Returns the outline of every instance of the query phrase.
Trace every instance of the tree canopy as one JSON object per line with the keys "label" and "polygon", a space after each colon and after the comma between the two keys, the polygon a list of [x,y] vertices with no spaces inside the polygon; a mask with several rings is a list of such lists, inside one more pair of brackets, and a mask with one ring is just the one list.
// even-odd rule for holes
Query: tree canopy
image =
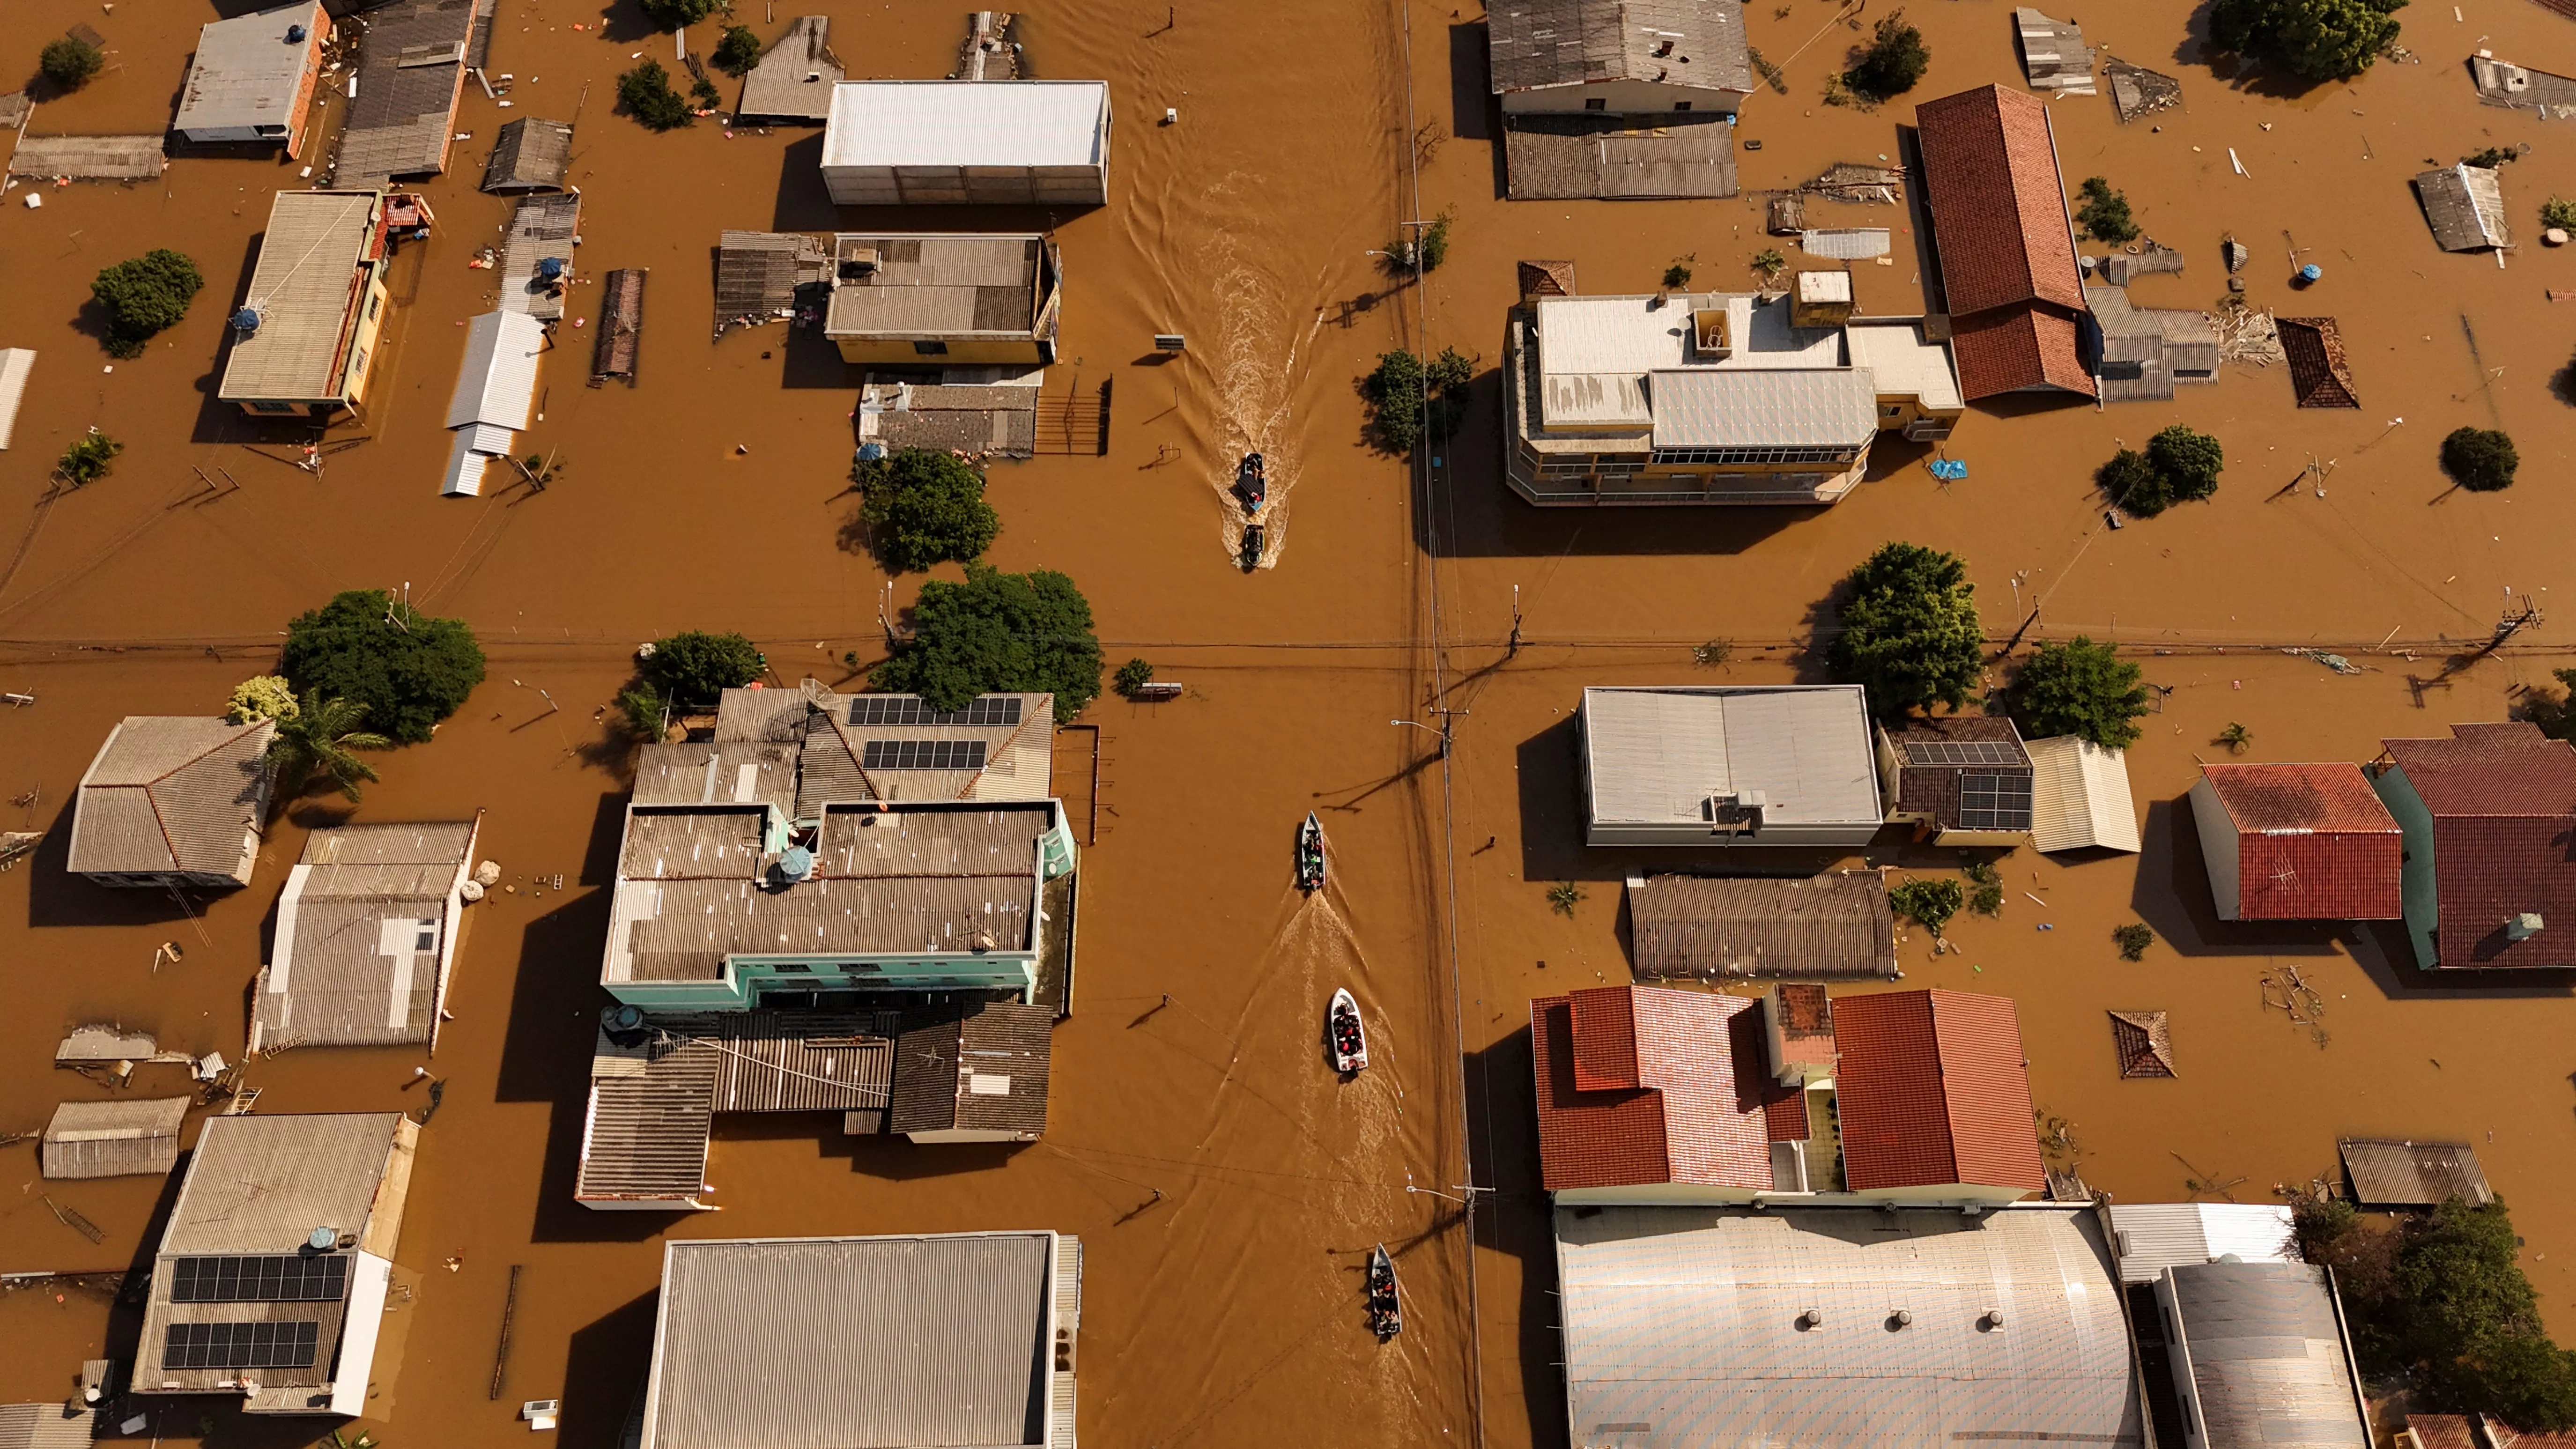
{"label": "tree canopy", "polygon": [[288,680],[279,675],[263,674],[245,680],[235,686],[229,698],[225,718],[234,724],[245,724],[265,719],[285,719],[299,713],[300,705]]}
{"label": "tree canopy", "polygon": [[999,516],[984,498],[985,478],[976,468],[950,452],[907,447],[882,458],[859,462],[852,468],[852,481],[863,495],[862,513],[881,559],[892,569],[922,571],[944,561],[968,562],[979,557],[998,534]]}
{"label": "tree canopy", "polygon": [[2408,0],[2217,0],[2211,12],[2211,39],[2220,50],[2259,57],[2279,64],[2310,80],[2348,80],[2360,74],[2399,37],[2400,26],[2393,16]]}
{"label": "tree canopy", "polygon": [[757,34],[745,25],[728,25],[711,58],[718,68],[735,77],[747,75],[758,63],[762,48]]}
{"label": "tree canopy", "polygon": [[179,252],[164,247],[101,269],[92,285],[92,294],[108,316],[107,348],[114,357],[139,356],[147,339],[180,321],[205,281],[193,260]]}
{"label": "tree canopy", "polygon": [[969,563],[965,582],[925,581],[913,609],[914,635],[870,675],[878,690],[919,694],[937,710],[961,710],[980,693],[1005,691],[1052,692],[1058,719],[1073,717],[1099,694],[1103,664],[1090,606],[1069,576],[1048,569],[1008,575],[983,564]]}
{"label": "tree canopy", "polygon": [[401,742],[420,743],[430,739],[435,725],[452,715],[485,676],[485,658],[470,629],[462,621],[425,615],[397,602],[384,590],[354,590],[341,593],[321,608],[301,615],[290,624],[280,670],[304,694],[316,692],[362,706],[369,725]]}
{"label": "tree canopy", "polygon": [[2140,737],[2135,721],[2147,712],[2147,695],[2138,664],[2120,660],[2112,648],[2079,635],[2070,642],[2043,644],[2018,670],[2011,693],[2012,712],[2026,738],[2073,735],[2107,749],[2124,749]]}
{"label": "tree canopy", "polygon": [[725,6],[723,0],[640,0],[641,9],[653,23],[665,30],[675,30],[699,23]]}
{"label": "tree canopy", "polygon": [[2505,432],[2463,426],[2445,437],[2440,452],[2441,467],[2461,486],[2476,492],[2499,491],[2511,485],[2518,467],[2518,455],[2512,440]]}
{"label": "tree canopy", "polygon": [[2140,235],[2124,193],[2112,188],[2106,177],[2094,176],[2086,179],[2080,188],[2081,204],[2076,213],[2076,219],[2094,239],[2108,243],[2127,243]]}
{"label": "tree canopy", "polygon": [[666,698],[676,708],[704,708],[718,705],[725,689],[742,687],[758,679],[766,667],[765,656],[744,634],[686,631],[655,641],[641,663],[641,673],[659,698]]}
{"label": "tree canopy", "polygon": [[655,131],[663,131],[692,124],[694,116],[686,100],[672,88],[668,73],[658,60],[647,58],[619,77],[617,94],[620,100],[640,123]]}
{"label": "tree canopy", "polygon": [[1928,69],[1930,57],[1919,30],[1906,22],[1901,7],[1878,19],[1871,42],[1857,62],[1844,74],[1843,83],[1855,94],[1870,102],[1886,101],[1915,87]]}
{"label": "tree canopy", "polygon": [[1382,354],[1378,365],[1361,383],[1361,391],[1371,410],[1371,421],[1379,443],[1387,452],[1408,453],[1419,441],[1445,442],[1460,429],[1467,405],[1467,388],[1474,374],[1475,362],[1449,348],[1428,362],[1402,349]]}
{"label": "tree canopy", "polygon": [[95,76],[104,66],[104,54],[100,49],[76,37],[66,35],[48,42],[40,52],[39,69],[47,79],[65,91],[77,90]]}
{"label": "tree canopy", "polygon": [[1872,710],[1889,719],[1939,703],[1955,710],[1967,704],[1983,666],[1983,634],[1963,561],[1952,554],[1893,541],[1877,550],[1848,576],[1850,595],[1839,610],[1841,627],[1828,646],[1828,660],[1838,680],[1865,686]]}
{"label": "tree canopy", "polygon": [[2176,423],[2155,434],[2144,453],[2122,448],[2097,474],[2097,482],[2115,506],[2137,517],[2152,517],[2179,501],[2205,499],[2215,494],[2224,464],[2223,448],[2217,439]]}
{"label": "tree canopy", "polygon": [[276,775],[277,798],[282,802],[300,795],[317,776],[326,776],[342,796],[354,804],[362,798],[362,782],[376,782],[381,777],[353,751],[390,749],[394,742],[381,734],[363,730],[366,708],[354,702],[316,692],[306,693],[297,708],[275,717],[276,727],[265,759]]}

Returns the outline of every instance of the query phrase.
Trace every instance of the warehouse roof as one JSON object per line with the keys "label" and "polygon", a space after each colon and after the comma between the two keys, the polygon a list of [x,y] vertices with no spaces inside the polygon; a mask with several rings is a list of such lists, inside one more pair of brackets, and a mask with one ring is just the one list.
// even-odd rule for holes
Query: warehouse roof
{"label": "warehouse roof", "polygon": [[1494,94],[1616,80],[1658,83],[1680,88],[1750,93],[1753,86],[1740,0],[1506,0],[1488,11],[1491,83]]}
{"label": "warehouse roof", "polygon": [[2182,1335],[2171,1351],[2186,1369],[2191,1391],[2184,1410],[2201,1428],[2193,1440],[2212,1449],[2368,1449],[2375,1441],[2351,1370],[2350,1349],[2325,1269],[2304,1262],[2178,1264],[2167,1271],[2171,1303]]}
{"label": "warehouse roof", "polygon": [[[674,1240],[668,1243],[639,1449],[790,1449],[794,1446],[864,1444],[884,1449],[1053,1443],[1052,1335],[1073,1328],[1066,1306],[1079,1260],[1072,1243],[1051,1232],[996,1232],[899,1237]],[[809,1358],[818,1343],[831,1352]]]}
{"label": "warehouse roof", "polygon": [[2088,1209],[2019,1206],[1965,1218],[1955,1210],[1783,1207],[1760,1210],[1704,1206],[1559,1208],[1554,1215],[1571,1438],[1576,1444],[1650,1443],[1662,1449],[1758,1449],[1779,1444],[1910,1445],[2043,1440],[2108,1445],[2144,1443],[2143,1410],[2124,1312],[2099,1222]]}
{"label": "warehouse roof", "polygon": [[2242,1261],[2287,1261],[2291,1253],[2292,1209],[2284,1204],[2194,1203],[2114,1204],[2109,1208],[2122,1280],[2134,1283],[2153,1282],[2170,1266],[2203,1264],[2231,1254]]}
{"label": "warehouse roof", "polygon": [[2045,1190],[2046,1182],[2033,1127],[2033,1109],[2016,1009],[2010,998],[1938,990],[1879,993],[1835,998],[1832,1015],[1841,1060],[1835,1076],[1846,1178],[1853,1191],[1954,1184]]}
{"label": "warehouse roof", "polygon": [[1643,976],[1768,978],[1805,980],[1891,978],[1897,974],[1890,908],[1883,880],[1876,872],[1856,871],[1805,878],[1708,878],[1673,875],[1650,876],[1628,886],[1634,969]]}
{"label": "warehouse roof", "polygon": [[173,872],[232,874],[242,870],[246,836],[257,833],[265,807],[268,777],[263,759],[275,726],[268,721],[236,726],[219,717],[138,716],[125,718],[110,735],[80,783],[67,868],[76,873],[143,874]]}
{"label": "warehouse roof", "polygon": [[833,88],[821,163],[825,168],[926,166],[1079,167],[1105,165],[1109,120],[1107,85],[1096,81],[994,81],[972,82],[873,80],[842,82]]}
{"label": "warehouse roof", "polygon": [[256,331],[235,337],[218,395],[222,400],[327,400],[341,395],[352,360],[347,350],[365,294],[365,273],[383,253],[381,195],[373,191],[282,191],[276,194],[244,305],[260,319]]}
{"label": "warehouse roof", "polygon": [[1710,797],[1758,790],[1766,794],[1766,820],[1790,823],[1871,823],[1882,819],[1865,699],[1859,686],[1594,687],[1584,690],[1581,719],[1593,820],[1648,823],[1705,822]]}
{"label": "warehouse roof", "polygon": [[[274,127],[281,136],[292,126],[305,70],[313,54],[312,37],[327,25],[321,0],[304,1],[204,24],[173,126],[177,131]],[[290,29],[301,30],[298,39],[288,39]]]}

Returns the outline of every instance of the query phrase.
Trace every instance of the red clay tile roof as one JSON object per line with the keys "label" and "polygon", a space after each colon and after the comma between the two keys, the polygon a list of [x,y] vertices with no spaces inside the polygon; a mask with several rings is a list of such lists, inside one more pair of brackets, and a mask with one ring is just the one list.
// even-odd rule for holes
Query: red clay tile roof
{"label": "red clay tile roof", "polygon": [[[1609,987],[1532,1001],[1532,1031],[1543,1184],[1549,1191],[1671,1182],[1768,1190],[1772,1185],[1765,1100],[1774,1094],[1764,1071],[1757,1003],[1744,998],[1652,987]],[[1588,1088],[1594,1081],[1637,1085]]]}
{"label": "red clay tile roof", "polygon": [[2491,1416],[2482,1416],[2484,1434],[2474,1433],[2469,1415],[2406,1415],[2406,1424],[2420,1449],[2576,1449],[2576,1433],[2524,1433]]}
{"label": "red clay tile roof", "polygon": [[2032,1106],[2015,1008],[2007,998],[1933,990],[1843,996],[1835,1001],[1835,1026],[1842,1059],[1835,1078],[1847,1186],[1856,1191],[1955,1184],[2044,1190],[2046,1181],[2037,1146]]}
{"label": "red clay tile roof", "polygon": [[1947,306],[1952,315],[1968,315],[2037,299],[2080,313],[2086,308],[2046,104],[2020,92],[1992,85],[1923,103],[1916,108],[1925,200],[1930,212]]}
{"label": "red clay tile roof", "polygon": [[1951,341],[1965,400],[1972,401],[2001,394],[2043,388],[2055,388],[2089,397],[2095,395],[2095,382],[2082,363],[2075,320],[2039,304],[2025,304],[1953,319]]}
{"label": "red clay tile roof", "polygon": [[[2560,967],[2576,964],[2576,751],[2544,736],[2530,723],[2455,724],[2452,739],[2386,740],[2387,750],[2433,817],[2434,876],[2437,899],[2436,955],[2440,966],[2472,968]],[[2518,943],[2505,939],[2506,920],[2526,911],[2542,915],[2543,929]]]}
{"label": "red clay tile roof", "polygon": [[2396,823],[2357,766],[2346,762],[2204,765],[2204,774],[2238,837],[2239,916],[2247,920],[2370,920],[2402,917],[2403,842]]}

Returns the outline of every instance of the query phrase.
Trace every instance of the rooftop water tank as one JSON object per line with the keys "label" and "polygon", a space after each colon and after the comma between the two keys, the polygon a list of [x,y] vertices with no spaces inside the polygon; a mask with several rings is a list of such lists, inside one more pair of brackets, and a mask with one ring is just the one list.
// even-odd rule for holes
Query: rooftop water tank
{"label": "rooftop water tank", "polygon": [[563,275],[566,265],[565,258],[548,257],[540,260],[537,267],[537,275],[541,280],[552,281],[558,279]]}
{"label": "rooftop water tank", "polygon": [[307,30],[302,24],[291,24],[286,31],[286,41],[291,44],[300,44],[307,38]]}
{"label": "rooftop water tank", "polygon": [[337,1230],[328,1226],[316,1226],[307,1237],[307,1246],[316,1251],[329,1251],[336,1246],[338,1235]]}
{"label": "rooftop water tank", "polygon": [[806,878],[812,873],[814,862],[813,852],[805,846],[792,846],[781,855],[777,866],[781,876],[790,881],[798,881]]}
{"label": "rooftop water tank", "polygon": [[230,326],[245,335],[253,334],[258,330],[261,320],[260,315],[256,309],[246,306],[237,310],[232,316]]}

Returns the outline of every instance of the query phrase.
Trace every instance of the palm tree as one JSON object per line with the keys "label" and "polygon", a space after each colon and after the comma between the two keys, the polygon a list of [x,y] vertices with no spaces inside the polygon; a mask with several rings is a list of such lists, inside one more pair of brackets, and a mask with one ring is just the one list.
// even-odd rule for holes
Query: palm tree
{"label": "palm tree", "polygon": [[361,799],[361,782],[377,782],[378,772],[351,751],[389,749],[394,741],[382,735],[361,730],[367,707],[361,703],[312,691],[303,696],[298,713],[275,719],[276,730],[265,759],[275,773],[281,799],[291,799],[301,794],[317,775],[327,775],[345,798],[354,803]]}

